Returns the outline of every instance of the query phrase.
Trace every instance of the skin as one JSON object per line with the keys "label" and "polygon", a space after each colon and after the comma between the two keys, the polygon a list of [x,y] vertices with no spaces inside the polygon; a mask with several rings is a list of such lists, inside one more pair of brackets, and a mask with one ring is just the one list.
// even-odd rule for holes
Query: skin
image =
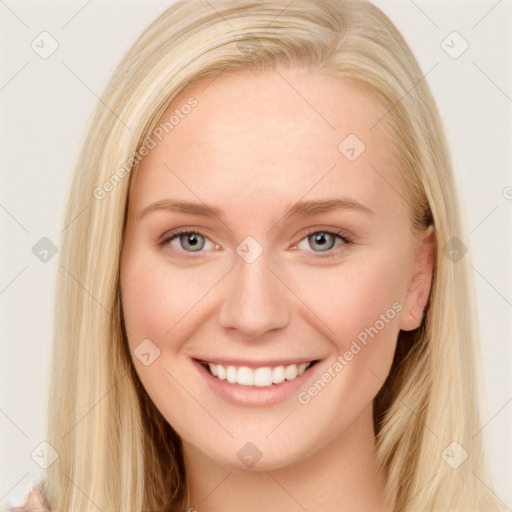
{"label": "skin", "polygon": [[[396,192],[402,187],[391,156],[388,126],[385,119],[370,131],[385,112],[352,83],[305,69],[283,69],[258,73],[221,75],[208,84],[200,84],[173,102],[162,118],[163,122],[192,95],[199,103],[142,161],[131,185],[121,265],[122,302],[133,362],[142,382],[154,403],[182,438],[191,505],[200,511],[328,511],[389,511],[377,462],[371,404],[389,372],[399,331],[419,327],[431,284],[434,242],[427,231],[412,236],[407,202]],[[215,358],[319,360],[301,390],[307,390],[351,345],[357,335],[373,324],[397,302],[402,308],[307,405],[299,402],[295,392],[286,401],[262,407],[232,405],[210,390],[196,370],[191,358]],[[298,201],[344,197],[369,207],[374,213],[340,209],[284,220],[285,209]],[[149,204],[168,198],[194,201],[223,210],[223,215],[208,217],[159,209],[140,215]],[[203,251],[192,252],[186,238],[158,246],[161,236],[180,226],[197,230],[206,237]],[[328,259],[309,234],[343,230],[352,242],[324,243],[334,256]],[[337,148],[349,133],[356,134],[367,147],[352,163]],[[248,264],[235,250],[247,236],[252,236],[264,250],[254,262]],[[161,353],[150,366],[144,366],[132,353],[148,337]],[[252,468],[245,467],[236,454],[249,441],[263,454]]]}

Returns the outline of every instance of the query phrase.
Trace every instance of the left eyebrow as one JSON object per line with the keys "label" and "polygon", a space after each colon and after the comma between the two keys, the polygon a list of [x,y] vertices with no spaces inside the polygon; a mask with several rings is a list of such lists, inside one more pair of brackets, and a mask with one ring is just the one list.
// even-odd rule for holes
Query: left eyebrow
{"label": "left eyebrow", "polygon": [[[293,218],[305,217],[335,210],[344,210],[361,212],[367,215],[373,215],[376,213],[367,206],[351,198],[342,198],[311,200],[302,200],[287,207],[284,212],[281,219],[286,220]],[[224,212],[219,208],[211,206],[201,203],[183,200],[165,199],[151,204],[144,208],[140,214],[140,218],[152,211],[161,210],[174,211],[207,217],[211,217],[215,216],[219,218],[224,217]]]}
{"label": "left eyebrow", "polygon": [[351,198],[345,197],[343,198],[339,198],[323,200],[306,200],[300,201],[288,207],[285,211],[283,218],[284,219],[303,217],[316,214],[325,213],[334,210],[347,210],[358,211],[366,214],[367,215],[373,215],[376,213],[367,206]]}

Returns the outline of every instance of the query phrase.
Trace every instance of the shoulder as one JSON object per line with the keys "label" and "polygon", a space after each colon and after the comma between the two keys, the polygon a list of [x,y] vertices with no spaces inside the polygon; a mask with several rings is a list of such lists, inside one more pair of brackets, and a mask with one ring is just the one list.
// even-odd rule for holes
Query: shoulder
{"label": "shoulder", "polygon": [[38,486],[33,486],[30,490],[28,494],[24,503],[19,507],[10,508],[8,512],[51,512],[47,501],[40,487]]}

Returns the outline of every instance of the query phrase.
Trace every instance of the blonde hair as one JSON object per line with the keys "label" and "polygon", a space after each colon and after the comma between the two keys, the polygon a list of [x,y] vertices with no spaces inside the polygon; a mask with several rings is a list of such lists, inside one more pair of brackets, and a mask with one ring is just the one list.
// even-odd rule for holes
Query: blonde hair
{"label": "blonde hair", "polygon": [[[397,164],[415,228],[433,224],[438,242],[432,287],[421,327],[412,332],[400,332],[392,370],[374,402],[374,419],[380,465],[396,512],[419,510],[499,510],[484,464],[479,427],[480,376],[478,334],[469,254],[455,263],[442,252],[453,237],[468,245],[444,134],[436,107],[418,64],[399,32],[378,8],[364,1],[336,0],[234,0],[215,2],[215,9],[202,0],[186,0],[174,4],[146,29],[119,64],[95,112],[72,181],[62,241],[56,297],[52,377],[48,414],[48,439],[60,456],[47,470],[42,485],[54,511],[106,511],[182,510],[186,502],[186,478],[179,438],[151,402],[137,376],[128,351],[119,291],[119,264],[130,179],[136,171],[141,149],[169,104],[193,86],[225,72],[269,70],[276,66],[303,67],[354,81],[380,103],[393,136]],[[455,470],[441,456],[452,442],[452,449],[468,451],[468,459]]]}

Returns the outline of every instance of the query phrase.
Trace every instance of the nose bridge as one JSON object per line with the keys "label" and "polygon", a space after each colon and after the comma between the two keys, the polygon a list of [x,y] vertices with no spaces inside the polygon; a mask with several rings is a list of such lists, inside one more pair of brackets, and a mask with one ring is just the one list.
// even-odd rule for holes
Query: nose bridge
{"label": "nose bridge", "polygon": [[267,266],[268,262],[265,252],[251,262],[241,257],[235,261],[225,293],[225,297],[222,303],[219,314],[219,322],[223,327],[236,329],[246,337],[256,337],[261,336],[268,331],[284,327],[289,321],[289,308],[284,286]]}

